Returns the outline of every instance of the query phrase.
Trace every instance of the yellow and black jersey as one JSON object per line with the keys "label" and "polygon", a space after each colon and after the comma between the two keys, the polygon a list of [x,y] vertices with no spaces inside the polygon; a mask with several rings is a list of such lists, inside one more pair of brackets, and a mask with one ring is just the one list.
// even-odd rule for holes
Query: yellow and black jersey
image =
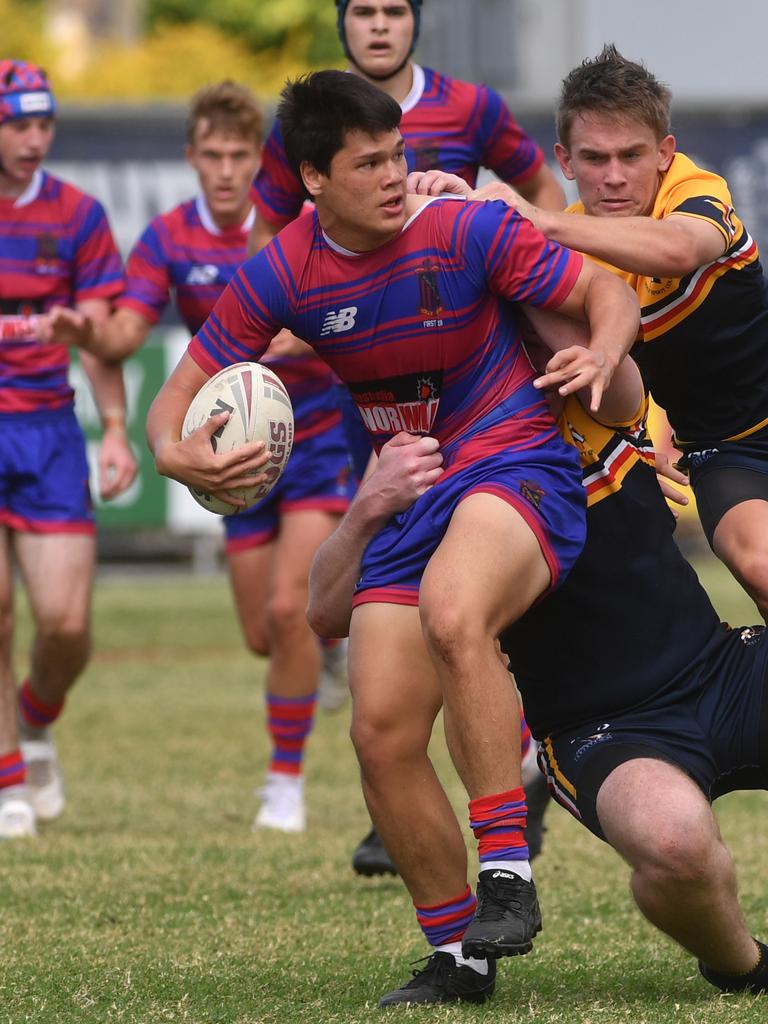
{"label": "yellow and black jersey", "polygon": [[528,722],[538,738],[620,710],[640,707],[664,694],[683,692],[692,670],[724,633],[716,613],[690,565],[680,553],[673,537],[675,521],[656,480],[652,447],[645,428],[646,405],[632,422],[611,426],[596,422],[573,396],[566,401],[560,424],[563,435],[580,453],[587,504],[587,535],[584,549],[564,583],[505,632],[501,641],[522,694]]}
{"label": "yellow and black jersey", "polygon": [[[707,447],[724,440],[742,438],[768,425],[768,293],[756,244],[735,213],[727,183],[719,176],[696,166],[690,159],[678,152],[662,179],[651,216],[659,221],[672,214],[705,220],[721,231],[727,248],[721,257],[681,278],[655,278],[636,275],[608,267],[628,282],[638,296],[641,308],[641,341],[632,352],[655,399],[667,412],[679,447],[690,449]],[[571,212],[584,213],[581,202],[569,208]]]}

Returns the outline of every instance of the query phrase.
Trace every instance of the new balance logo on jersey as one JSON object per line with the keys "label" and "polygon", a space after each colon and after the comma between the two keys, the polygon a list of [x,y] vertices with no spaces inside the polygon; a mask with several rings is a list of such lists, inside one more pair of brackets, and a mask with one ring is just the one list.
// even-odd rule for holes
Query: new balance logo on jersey
{"label": "new balance logo on jersey", "polygon": [[219,271],[217,266],[210,264],[204,265],[194,265],[190,268],[185,282],[190,285],[210,285],[216,282],[219,275]]}
{"label": "new balance logo on jersey", "polygon": [[321,336],[325,336],[331,333],[341,333],[351,330],[355,325],[355,318],[359,308],[353,306],[341,309],[337,312],[333,310],[329,311],[325,318],[321,332]]}

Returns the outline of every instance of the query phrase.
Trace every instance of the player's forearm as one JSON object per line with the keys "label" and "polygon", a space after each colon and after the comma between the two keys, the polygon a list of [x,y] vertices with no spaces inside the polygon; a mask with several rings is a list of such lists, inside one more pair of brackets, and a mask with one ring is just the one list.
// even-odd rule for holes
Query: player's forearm
{"label": "player's forearm", "polygon": [[343,637],[348,635],[355,587],[360,575],[360,565],[366,546],[388,520],[390,513],[386,512],[376,498],[362,490],[334,532],[317,550],[310,571],[307,616],[310,626],[318,635],[326,637]]}
{"label": "player's forearm", "polygon": [[88,352],[82,351],[80,357],[84,372],[88,378],[100,418],[102,430],[126,432],[126,400],[123,374],[121,365],[104,361]]}
{"label": "player's forearm", "polygon": [[604,360],[612,373],[636,341],[640,326],[640,315],[639,304],[635,294],[623,281],[608,272],[602,271],[591,277],[585,298],[584,307],[590,331],[589,349]]}
{"label": "player's forearm", "polygon": [[95,337],[91,351],[105,361],[118,362],[134,354],[144,343],[151,327],[150,323],[133,310],[121,307],[116,310],[105,322],[95,329]]}
{"label": "player's forearm", "polygon": [[157,470],[160,474],[177,478],[173,455],[175,447],[180,440],[183,421],[192,399],[208,377],[186,353],[163,385],[150,406],[146,423],[147,443],[154,457]]}
{"label": "player's forearm", "polygon": [[605,217],[541,210],[537,214],[537,225],[547,238],[573,249],[586,253],[624,271],[642,276],[679,277],[700,266],[700,254],[693,238],[678,224],[655,220],[650,217]]}

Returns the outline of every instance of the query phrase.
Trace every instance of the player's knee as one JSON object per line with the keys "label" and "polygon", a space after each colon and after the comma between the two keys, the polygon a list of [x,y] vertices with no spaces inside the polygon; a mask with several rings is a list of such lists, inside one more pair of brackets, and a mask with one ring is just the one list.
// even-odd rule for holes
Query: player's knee
{"label": "player's knee", "polygon": [[306,595],[296,593],[286,590],[271,595],[267,602],[266,610],[267,630],[269,635],[279,642],[283,639],[289,640],[298,631],[310,629],[305,615],[306,603]]}
{"label": "player's knee", "polygon": [[260,657],[266,657],[270,654],[269,642],[266,631],[261,623],[259,624],[244,624],[243,629],[243,633],[246,645],[249,651],[253,654]]}
{"label": "player's knee", "polygon": [[88,619],[78,614],[69,614],[63,610],[59,612],[47,613],[39,618],[36,624],[38,639],[47,645],[55,647],[65,652],[81,652],[85,655],[90,652],[91,642],[90,628]]}
{"label": "player's knee", "polygon": [[424,603],[420,608],[421,624],[424,637],[430,651],[442,661],[450,664],[459,662],[471,656],[473,651],[487,640],[486,633],[476,615],[465,609],[458,603],[453,603],[439,598]]}
{"label": "player's knee", "polygon": [[385,777],[396,766],[410,760],[415,753],[422,752],[426,747],[424,740],[413,727],[414,723],[408,720],[402,715],[397,715],[384,711],[367,710],[362,714],[356,710],[353,714],[350,730],[350,736],[362,770],[368,778]]}
{"label": "player's knee", "polygon": [[768,552],[761,547],[740,549],[735,558],[737,574],[744,582],[752,594],[756,595],[764,604],[768,603]]}
{"label": "player's knee", "polygon": [[700,815],[677,817],[649,831],[645,853],[641,860],[640,869],[651,880],[666,887],[671,886],[697,887],[711,879],[715,861],[720,848],[720,844],[708,822],[702,820]]}

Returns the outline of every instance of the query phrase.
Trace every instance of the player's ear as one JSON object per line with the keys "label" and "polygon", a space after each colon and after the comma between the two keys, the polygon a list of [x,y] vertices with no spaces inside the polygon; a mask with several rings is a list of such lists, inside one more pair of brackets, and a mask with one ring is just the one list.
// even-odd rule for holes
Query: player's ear
{"label": "player's ear", "polygon": [[313,166],[305,160],[300,166],[300,171],[303,183],[310,196],[316,196],[322,193],[322,189],[323,175]]}
{"label": "player's ear", "polygon": [[554,146],[554,154],[562,172],[566,179],[571,180],[575,180],[575,175],[573,171],[570,154],[568,150],[561,143],[557,142]]}
{"label": "player's ear", "polygon": [[658,170],[662,172],[667,171],[674,157],[676,149],[676,138],[671,134],[664,137],[659,144],[658,149]]}

